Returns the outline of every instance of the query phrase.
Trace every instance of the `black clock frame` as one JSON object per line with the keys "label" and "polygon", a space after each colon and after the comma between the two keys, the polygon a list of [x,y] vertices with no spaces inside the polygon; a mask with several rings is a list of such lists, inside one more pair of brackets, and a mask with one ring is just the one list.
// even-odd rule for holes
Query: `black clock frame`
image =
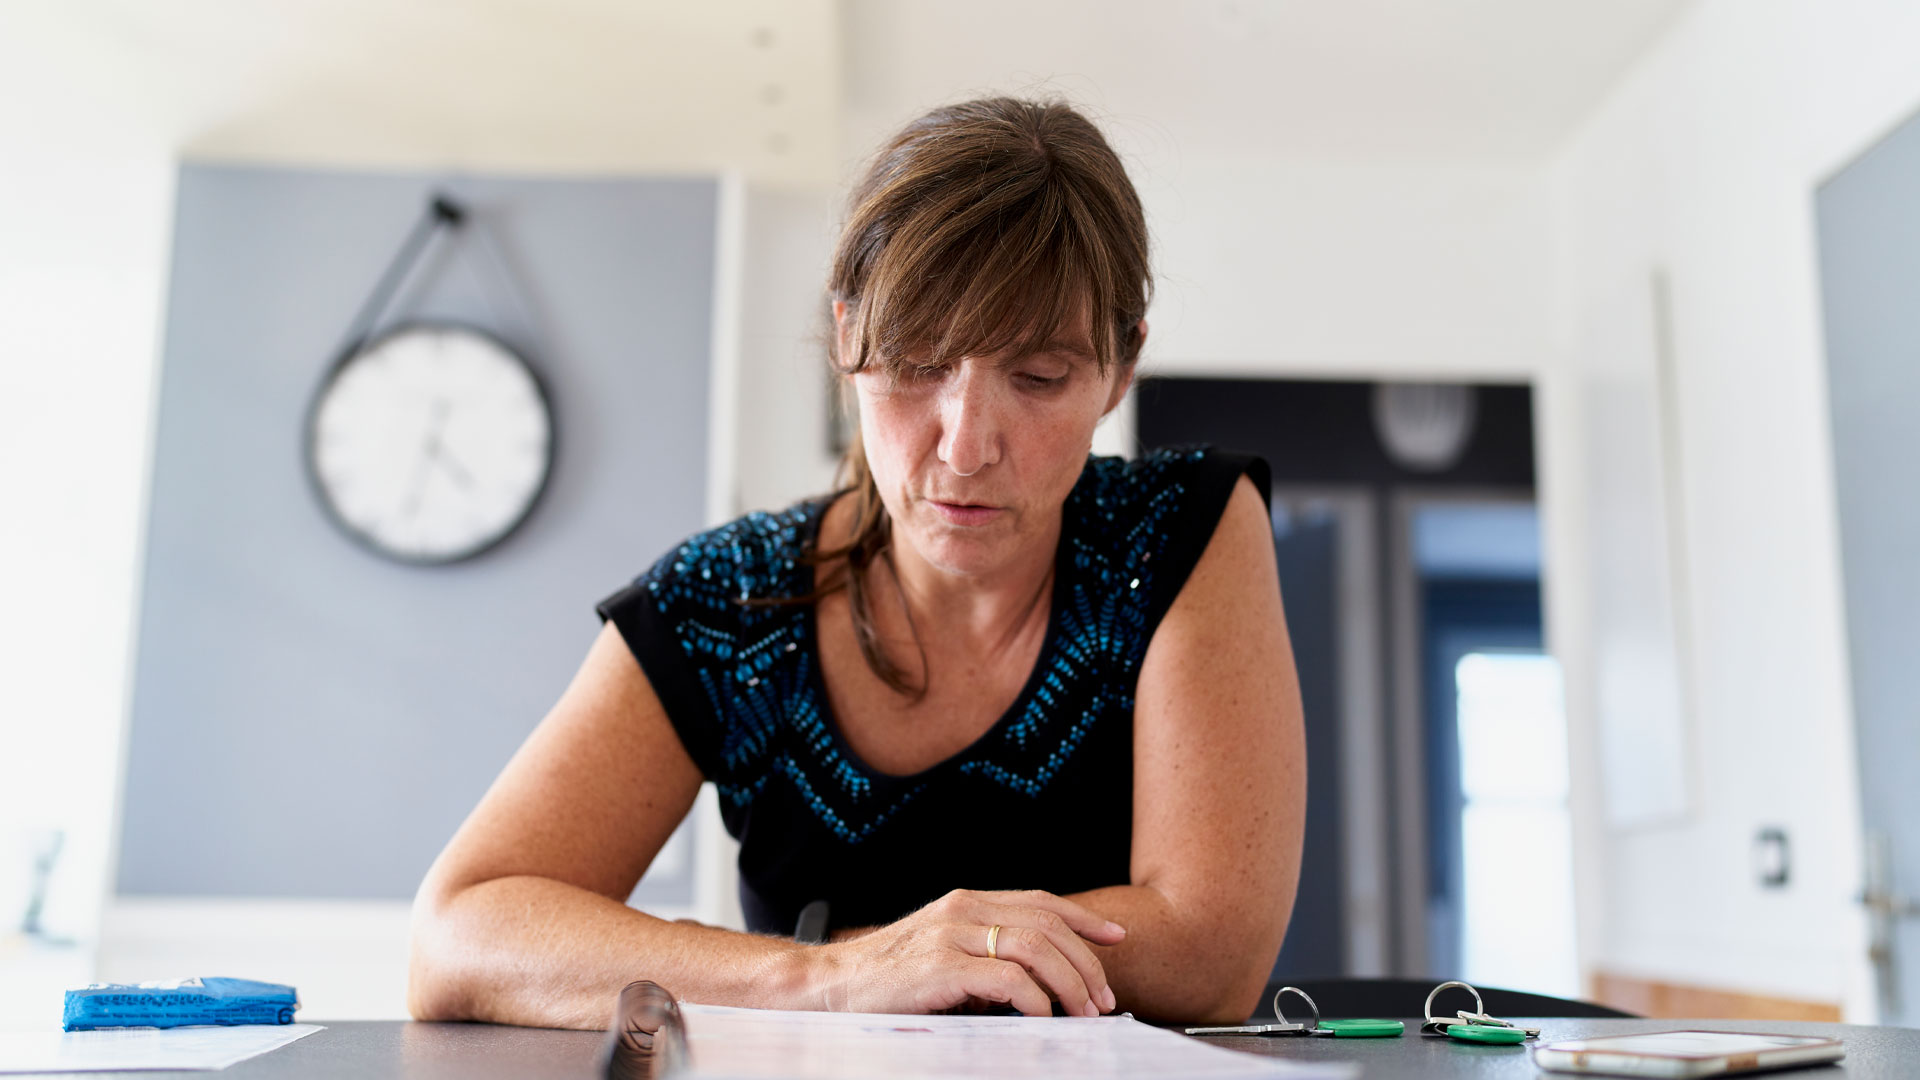
{"label": "black clock frame", "polygon": [[[387,560],[411,566],[446,566],[470,560],[494,549],[519,530],[543,500],[551,484],[560,452],[557,416],[547,384],[536,365],[523,353],[493,331],[470,323],[446,319],[418,319],[396,323],[374,336],[353,341],[335,358],[310,399],[305,411],[302,446],[304,470],[309,487],[327,519],[356,545]],[[318,416],[321,405],[343,372],[364,354],[372,352],[391,338],[411,333],[449,330],[473,334],[491,341],[520,364],[529,377],[548,418],[548,443],[545,464],[538,485],[519,515],[497,531],[470,546],[445,555],[423,556],[394,551],[346,520],[336,508],[319,473],[317,464]]]}

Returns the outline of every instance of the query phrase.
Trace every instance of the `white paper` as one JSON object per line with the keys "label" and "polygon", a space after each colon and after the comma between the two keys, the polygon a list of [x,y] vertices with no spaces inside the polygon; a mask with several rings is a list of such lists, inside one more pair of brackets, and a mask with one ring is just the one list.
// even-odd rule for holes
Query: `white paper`
{"label": "white paper", "polygon": [[0,1032],[0,1074],[114,1071],[119,1070],[217,1070],[276,1049],[324,1028],[313,1024],[284,1025],[200,1026],[165,1029],[132,1029],[68,1032]]}
{"label": "white paper", "polygon": [[988,1077],[994,1080],[1130,1080],[1176,1076],[1201,1080],[1230,1080],[1279,1077],[1295,1080],[1346,1080],[1359,1074],[1358,1066],[1350,1063],[1304,1064],[1227,1050],[1123,1017],[1081,1018],[872,1014],[780,1011],[682,1005],[690,1062],[686,1077],[737,1080],[953,1080]]}

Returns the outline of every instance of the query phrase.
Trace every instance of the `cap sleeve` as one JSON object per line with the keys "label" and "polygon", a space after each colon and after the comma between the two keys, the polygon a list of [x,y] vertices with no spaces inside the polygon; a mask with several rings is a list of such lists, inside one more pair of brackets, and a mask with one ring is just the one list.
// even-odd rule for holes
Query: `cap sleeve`
{"label": "cap sleeve", "polygon": [[1082,653],[1108,656],[1123,674],[1136,672],[1152,636],[1203,553],[1241,475],[1250,475],[1264,498],[1269,497],[1270,469],[1261,458],[1202,446],[1158,448],[1130,461],[1116,457],[1092,457],[1066,506],[1070,525],[1072,590],[1064,615]]}
{"label": "cap sleeve", "polygon": [[1178,486],[1177,498],[1178,512],[1169,515],[1171,526],[1146,620],[1149,635],[1172,605],[1209,544],[1242,474],[1249,477],[1271,513],[1271,466],[1260,456],[1209,447],[1164,450],[1160,452],[1179,456],[1179,465],[1166,471],[1166,482]]}
{"label": "cap sleeve", "polygon": [[750,789],[782,737],[785,710],[807,684],[803,604],[750,602],[798,598],[807,594],[812,571],[800,564],[806,538],[823,503],[808,500],[776,515],[758,511],[687,539],[628,586],[596,605],[601,618],[614,624],[653,687],[691,759],[724,793]]}
{"label": "cap sleeve", "polygon": [[693,540],[668,553],[631,584],[600,601],[594,608],[604,621],[613,623],[647,678],[687,752],[707,780],[720,778],[723,716],[715,675],[739,617],[737,607],[728,602],[723,591],[700,579],[688,559]]}

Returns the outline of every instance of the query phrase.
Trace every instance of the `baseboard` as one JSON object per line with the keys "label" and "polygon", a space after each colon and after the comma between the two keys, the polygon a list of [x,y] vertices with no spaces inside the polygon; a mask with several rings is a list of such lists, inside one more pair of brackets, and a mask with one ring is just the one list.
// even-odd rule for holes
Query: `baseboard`
{"label": "baseboard", "polygon": [[1710,988],[1613,973],[1597,972],[1592,976],[1590,999],[1608,1006],[1652,1018],[1673,1019],[1711,1019],[1792,1020],[1838,1022],[1843,1018],[1839,1003],[1798,1000],[1723,988]]}

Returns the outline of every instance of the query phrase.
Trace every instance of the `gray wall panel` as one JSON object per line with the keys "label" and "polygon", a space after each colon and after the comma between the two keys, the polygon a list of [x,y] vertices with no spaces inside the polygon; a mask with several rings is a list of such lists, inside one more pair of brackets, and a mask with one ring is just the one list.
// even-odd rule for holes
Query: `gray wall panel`
{"label": "gray wall panel", "polygon": [[[591,607],[702,523],[705,493],[710,327],[717,185],[709,180],[566,180],[378,174],[185,165],[180,176],[126,785],[119,891],[129,894],[394,898],[410,896],[433,856],[565,685],[599,626]],[[453,192],[473,209],[477,223],[422,263],[394,314],[462,319],[492,329],[530,355],[553,396],[559,449],[549,491],[522,530],[477,560],[438,569],[394,565],[353,544],[326,521],[301,471],[302,415],[340,337],[434,186]],[[685,875],[642,887],[663,903],[691,898]],[[492,253],[473,228],[491,230]]]}

